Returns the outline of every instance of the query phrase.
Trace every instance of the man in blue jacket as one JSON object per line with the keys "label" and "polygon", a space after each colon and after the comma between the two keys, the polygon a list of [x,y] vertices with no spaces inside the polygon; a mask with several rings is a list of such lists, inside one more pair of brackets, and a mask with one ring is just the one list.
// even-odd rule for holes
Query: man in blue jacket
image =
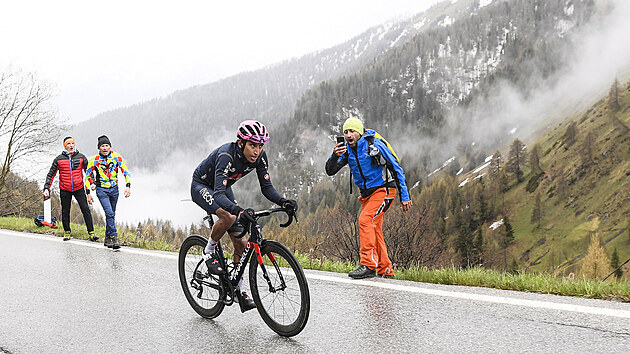
{"label": "man in blue jacket", "polygon": [[359,217],[360,251],[361,259],[359,267],[348,274],[351,278],[358,279],[373,277],[377,275],[384,277],[393,277],[394,273],[391,261],[388,256],[382,230],[383,216],[389,209],[396,196],[397,189],[400,193],[401,205],[404,211],[408,211],[413,204],[410,198],[405,180],[404,172],[394,155],[383,140],[377,137],[374,130],[365,130],[362,121],[353,117],[347,119],[343,126],[345,143],[338,143],[326,163],[326,173],[331,176],[337,173],[343,166],[348,165],[355,183],[360,188],[362,210]]}

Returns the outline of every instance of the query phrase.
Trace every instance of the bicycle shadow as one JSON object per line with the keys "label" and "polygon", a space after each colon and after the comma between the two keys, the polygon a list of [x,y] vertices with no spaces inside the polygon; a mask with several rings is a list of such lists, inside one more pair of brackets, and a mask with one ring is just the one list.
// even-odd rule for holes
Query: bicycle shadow
{"label": "bicycle shadow", "polygon": [[[196,339],[202,338],[201,342],[207,343],[207,348],[198,348],[201,349],[207,349],[220,347],[222,352],[232,349],[240,351],[251,352],[308,352],[308,347],[296,339],[281,336],[272,331],[260,318],[254,309],[248,313],[241,314],[242,320],[234,321],[235,317],[220,319],[222,318],[208,319],[200,317],[191,319],[188,333],[200,331],[200,336]],[[247,316],[251,313],[252,316]]]}

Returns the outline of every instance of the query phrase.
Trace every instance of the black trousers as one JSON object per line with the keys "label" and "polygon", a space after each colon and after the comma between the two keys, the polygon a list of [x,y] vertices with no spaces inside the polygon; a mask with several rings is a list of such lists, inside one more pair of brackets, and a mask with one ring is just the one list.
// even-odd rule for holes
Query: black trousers
{"label": "black trousers", "polygon": [[88,232],[94,231],[92,216],[89,207],[86,196],[85,189],[81,188],[82,189],[72,192],[68,191],[60,190],[60,195],[62,210],[62,219],[63,229],[66,231],[70,231],[70,210],[71,206],[72,196],[74,196],[80,207],[83,215],[86,227]]}

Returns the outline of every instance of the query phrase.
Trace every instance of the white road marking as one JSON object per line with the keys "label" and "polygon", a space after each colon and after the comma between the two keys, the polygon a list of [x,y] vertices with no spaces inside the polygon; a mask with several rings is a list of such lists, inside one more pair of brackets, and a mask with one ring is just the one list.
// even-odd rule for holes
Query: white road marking
{"label": "white road marking", "polygon": [[456,298],[487,302],[498,303],[529,307],[549,309],[615,317],[627,318],[630,319],[630,311],[625,310],[577,305],[544,301],[522,299],[498,296],[449,291],[412,286],[366,280],[359,280],[329,276],[321,274],[314,274],[308,271],[307,278],[333,282],[369,286],[401,291],[446,297]]}
{"label": "white road marking", "polygon": [[[418,286],[409,286],[391,283],[392,282],[380,282],[369,280],[358,280],[347,278],[329,276],[322,274],[316,274],[317,271],[307,270],[305,272],[308,279],[315,279],[324,281],[357,285],[377,287],[386,289],[446,297],[505,304],[521,306],[574,312],[597,315],[626,318],[630,319],[630,311],[626,310],[605,308],[543,301],[522,299],[499,296],[486,295],[425,288]],[[101,242],[93,242],[76,240],[64,241],[59,237],[6,230],[1,230],[13,235],[41,240],[68,243],[84,246],[98,248],[105,248]],[[120,248],[120,252],[177,260],[179,255],[175,253],[171,254],[164,252],[139,249],[127,247]]]}
{"label": "white road marking", "polygon": [[[72,239],[68,241],[64,241],[61,237],[52,236],[47,234],[37,234],[7,230],[2,230],[3,232],[7,232],[18,236],[35,239],[54,242],[68,243],[82,246],[102,249],[106,249],[103,245],[103,238],[101,238],[96,242],[92,242],[85,240]],[[179,255],[176,253],[170,254],[162,251],[139,249],[131,247],[122,247],[117,251],[121,252],[134,254],[151,256],[156,257],[177,260]]]}

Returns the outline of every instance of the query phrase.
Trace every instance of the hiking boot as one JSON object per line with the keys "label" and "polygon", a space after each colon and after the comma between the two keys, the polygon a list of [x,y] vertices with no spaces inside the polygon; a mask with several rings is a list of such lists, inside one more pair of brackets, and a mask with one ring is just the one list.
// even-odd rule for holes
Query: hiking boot
{"label": "hiking boot", "polygon": [[242,312],[245,312],[250,310],[256,308],[255,302],[248,296],[246,292],[243,292],[237,291],[237,295],[236,300],[239,304]]}
{"label": "hiking boot", "polygon": [[114,240],[112,236],[106,236],[105,235],[104,246],[108,248],[112,248]]}
{"label": "hiking boot", "polygon": [[88,231],[88,240],[91,241],[95,242],[96,241],[100,238],[99,237],[95,235],[94,231],[90,231],[89,233]]}
{"label": "hiking boot", "polygon": [[379,278],[392,279],[394,278],[394,274],[379,274],[377,275]]}
{"label": "hiking boot", "polygon": [[217,255],[216,252],[212,252],[214,253],[207,254],[203,253],[203,257],[205,260],[206,265],[210,274],[219,275],[226,273],[221,265]]}
{"label": "hiking boot", "polygon": [[71,239],[71,232],[69,231],[64,231],[64,236],[63,241],[67,241]]}
{"label": "hiking boot", "polygon": [[358,268],[348,273],[348,276],[354,279],[359,279],[375,277],[376,275],[376,271],[371,269],[364,265],[360,265]]}
{"label": "hiking boot", "polygon": [[119,249],[121,246],[120,242],[117,236],[118,235],[114,235],[113,237],[112,235],[113,240],[112,245],[112,249]]}

